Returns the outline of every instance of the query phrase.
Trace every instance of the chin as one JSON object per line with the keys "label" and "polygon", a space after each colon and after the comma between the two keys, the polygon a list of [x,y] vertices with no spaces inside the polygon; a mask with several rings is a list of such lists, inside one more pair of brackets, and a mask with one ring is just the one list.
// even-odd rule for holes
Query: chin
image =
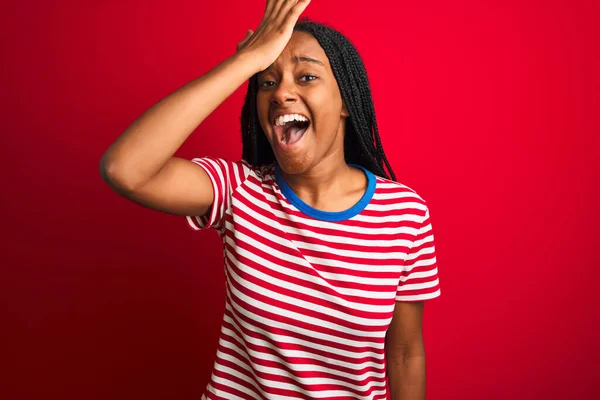
{"label": "chin", "polygon": [[312,165],[312,158],[304,154],[291,155],[279,156],[275,153],[277,162],[283,172],[292,175],[301,174],[307,171]]}
{"label": "chin", "polygon": [[[277,163],[280,167],[282,171],[288,174],[300,174],[309,170],[314,164],[315,154],[314,147],[316,143],[312,139],[312,132],[307,132],[306,135],[295,149],[291,149],[283,147],[278,143],[279,139],[274,135],[270,135],[271,146]],[[274,143],[273,141],[278,141]]]}

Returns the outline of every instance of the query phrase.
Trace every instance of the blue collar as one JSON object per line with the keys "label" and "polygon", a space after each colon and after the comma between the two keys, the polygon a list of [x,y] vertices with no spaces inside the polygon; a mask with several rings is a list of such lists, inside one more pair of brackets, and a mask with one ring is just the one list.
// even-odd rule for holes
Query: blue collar
{"label": "blue collar", "polygon": [[349,219],[360,213],[368,205],[372,198],[375,191],[376,181],[374,174],[362,166],[354,164],[347,164],[353,167],[363,170],[367,177],[367,187],[365,192],[361,199],[353,206],[345,211],[333,212],[324,211],[313,208],[298,197],[283,179],[280,173],[280,166],[275,162],[275,174],[276,181],[286,199],[298,209],[305,214],[316,219],[331,222],[337,222]]}

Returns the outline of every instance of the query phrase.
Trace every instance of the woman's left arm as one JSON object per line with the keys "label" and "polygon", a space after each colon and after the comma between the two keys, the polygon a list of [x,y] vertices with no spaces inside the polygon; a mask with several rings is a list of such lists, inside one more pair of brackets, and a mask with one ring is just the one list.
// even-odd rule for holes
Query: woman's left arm
{"label": "woman's left arm", "polygon": [[385,346],[387,365],[387,373],[392,400],[424,400],[426,385],[426,363],[425,352],[422,334],[422,319],[424,302],[396,302],[393,317],[387,332]]}

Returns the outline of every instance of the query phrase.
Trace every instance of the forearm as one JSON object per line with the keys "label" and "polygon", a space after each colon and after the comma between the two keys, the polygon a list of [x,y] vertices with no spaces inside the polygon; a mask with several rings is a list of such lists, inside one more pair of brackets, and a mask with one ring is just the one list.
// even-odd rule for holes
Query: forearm
{"label": "forearm", "polygon": [[129,126],[103,155],[100,168],[130,187],[142,184],[157,174],[160,170],[204,119],[210,114],[228,97],[258,70],[251,54],[236,53],[202,76],[187,84],[156,103]]}
{"label": "forearm", "polygon": [[387,370],[388,378],[391,394],[391,400],[424,400],[426,388],[426,360],[424,351],[414,352],[407,351],[407,352],[396,354],[387,354]]}

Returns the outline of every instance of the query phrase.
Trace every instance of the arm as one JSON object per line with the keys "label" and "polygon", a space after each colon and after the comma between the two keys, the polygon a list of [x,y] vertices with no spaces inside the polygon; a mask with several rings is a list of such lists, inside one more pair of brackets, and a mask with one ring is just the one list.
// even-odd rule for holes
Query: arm
{"label": "arm", "polygon": [[386,350],[387,372],[392,400],[424,400],[426,384],[426,366],[424,345],[422,335],[422,316],[424,306],[423,302],[396,302],[393,318],[387,332],[385,346]]}
{"label": "arm", "polygon": [[200,123],[245,81],[257,71],[256,63],[243,53],[236,53],[204,75],[184,86],[158,102],[138,118],[105,152],[100,163],[100,171],[105,182],[121,195],[137,203],[159,210],[184,215],[202,215],[209,209],[213,199],[212,189],[209,178],[204,171],[190,161],[172,156]]}
{"label": "arm", "polygon": [[118,193],[135,202],[154,209],[180,215],[204,215],[212,204],[214,194],[208,176],[204,170],[190,161],[175,157],[175,153],[199,124],[239,87],[256,73],[267,68],[282,52],[292,35],[294,25],[310,1],[267,0],[264,16],[256,32],[248,31],[246,36],[237,46],[237,52],[204,75],[187,84],[158,102],[137,119],[106,151],[100,160],[100,173],[105,182]]}

